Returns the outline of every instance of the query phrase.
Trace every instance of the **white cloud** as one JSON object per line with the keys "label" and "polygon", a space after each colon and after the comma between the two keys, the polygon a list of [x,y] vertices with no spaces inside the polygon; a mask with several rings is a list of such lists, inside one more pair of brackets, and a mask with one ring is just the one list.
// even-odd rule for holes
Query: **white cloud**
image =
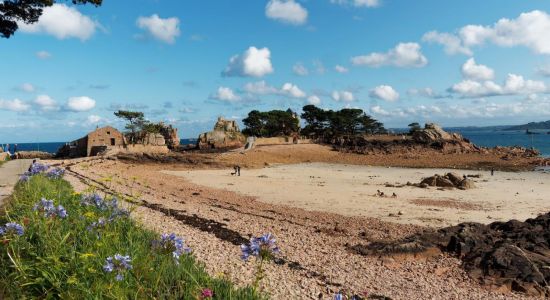
{"label": "white cloud", "polygon": [[51,35],[59,39],[77,38],[83,41],[88,40],[94,33],[99,24],[87,16],[80,13],[76,8],[68,6],[64,4],[54,4],[53,6],[44,8],[43,13],[40,17],[38,22],[31,24],[27,24],[23,22],[19,22],[18,25],[22,32],[31,33],[43,33]]}
{"label": "white cloud", "polygon": [[399,98],[399,93],[393,89],[394,88],[388,85],[380,85],[371,90],[370,89],[369,96],[372,98],[380,99],[385,101],[392,102],[397,101]]}
{"label": "white cloud", "polygon": [[274,72],[274,70],[271,61],[271,51],[267,48],[263,48],[259,49],[255,47],[250,47],[241,55],[236,55],[231,58],[229,64],[223,72],[222,75],[230,77],[236,76],[245,77],[261,77]]}
{"label": "white cloud", "polygon": [[464,64],[461,69],[462,74],[464,78],[474,80],[492,80],[495,75],[494,70],[484,65],[476,64],[475,59],[470,57]]}
{"label": "white cloud", "polygon": [[467,79],[452,86],[449,90],[450,92],[459,94],[463,97],[468,98],[486,97],[506,95],[510,95],[527,94],[549,92],[544,82],[541,81],[525,80],[522,76],[513,74],[508,74],[507,78],[502,86],[492,81],[486,81],[480,82]]}
{"label": "white cloud", "polygon": [[348,102],[353,102],[355,99],[355,97],[353,93],[349,91],[333,91],[331,96],[333,100],[339,102],[339,101]]}
{"label": "white cloud", "polygon": [[81,96],[79,97],[72,97],[68,99],[66,106],[68,110],[76,112],[81,112],[88,111],[94,108],[96,104],[95,100],[89,97],[85,96]]}
{"label": "white cloud", "polygon": [[51,58],[52,56],[49,52],[45,51],[40,51],[36,52],[36,57],[40,59],[44,59],[43,60]]}
{"label": "white cloud", "polygon": [[240,101],[241,97],[235,94],[233,90],[231,88],[225,87],[219,87],[216,93],[210,96],[211,99],[214,99],[231,103]]}
{"label": "white cloud", "polygon": [[24,83],[18,87],[19,90],[24,92],[31,93],[35,92],[36,89],[35,88],[32,84],[28,83]]}
{"label": "white cloud", "polygon": [[175,39],[180,35],[180,30],[179,26],[180,22],[179,18],[175,17],[169,18],[161,18],[156,14],[154,14],[149,17],[139,17],[136,22],[137,26],[141,29],[145,30],[149,34],[156,39],[166,43],[171,44],[175,43]]}
{"label": "white cloud", "polygon": [[269,85],[263,80],[257,82],[245,84],[243,90],[248,93],[252,94],[261,95],[280,95],[293,98],[304,98],[307,96],[305,92],[300,89],[297,85],[290,83],[286,83],[279,89]]}
{"label": "white cloud", "polygon": [[435,42],[444,45],[447,53],[452,54],[461,53],[471,55],[471,48],[489,43],[504,47],[524,46],[530,49],[537,54],[550,54],[550,39],[546,38],[546,33],[550,31],[550,15],[543,11],[537,10],[520,14],[517,18],[513,19],[502,18],[494,24],[490,26],[476,25],[467,25],[458,30],[458,34],[431,32],[424,35],[424,40],[430,42]]}
{"label": "white cloud", "polygon": [[275,94],[279,92],[278,91],[275,87],[268,85],[264,80],[256,82],[245,84],[244,89],[244,91],[249,93],[263,95],[271,94]]}
{"label": "white cloud", "polygon": [[88,126],[92,125],[96,125],[104,120],[103,119],[103,118],[97,115],[91,115],[87,117],[87,121],[86,122]]}
{"label": "white cloud", "polygon": [[294,74],[301,76],[306,76],[309,74],[309,70],[301,63],[297,63],[293,66],[293,70]]}
{"label": "white cloud", "polygon": [[380,4],[380,0],[330,0],[331,3],[343,5],[352,5],[356,7],[378,7]]}
{"label": "white cloud", "polygon": [[265,9],[265,13],[268,18],[276,20],[285,23],[295,25],[302,25],[306,23],[308,16],[308,12],[302,5],[298,3],[293,0],[270,0],[267,4]]}
{"label": "white cloud", "polygon": [[296,85],[289,83],[285,83],[282,87],[280,92],[283,95],[294,98],[304,98],[308,95],[304,92]]}
{"label": "white cloud", "polygon": [[309,104],[315,105],[319,105],[321,103],[321,99],[317,96],[315,95],[309,96],[307,100]]}
{"label": "white cloud", "polygon": [[424,42],[435,43],[443,45],[446,53],[450,55],[459,54],[464,54],[469,56],[473,55],[472,51],[467,47],[463,45],[461,39],[455,35],[447,33],[440,33],[436,31],[432,31],[425,34],[422,39]]}
{"label": "white cloud", "polygon": [[385,116],[390,116],[391,114],[391,113],[385,110],[380,106],[377,105],[370,108],[371,113],[376,115]]}
{"label": "white cloud", "polygon": [[426,87],[427,88],[415,89],[411,89],[406,92],[410,96],[420,96],[420,97],[436,99],[444,98],[446,97],[434,91],[432,88]]}
{"label": "white cloud", "polygon": [[422,54],[420,45],[416,43],[400,43],[394,48],[385,53],[372,53],[368,55],[358,56],[352,58],[351,61],[353,65],[360,66],[378,67],[390,65],[390,66],[403,67],[405,68],[410,67],[424,67],[428,62],[427,58]]}
{"label": "white cloud", "polygon": [[18,112],[27,111],[30,107],[30,105],[24,102],[19,99],[9,100],[4,100],[0,99],[0,110],[5,110]]}
{"label": "white cloud", "polygon": [[36,104],[43,110],[47,111],[48,110],[56,110],[58,107],[56,101],[51,98],[50,96],[46,95],[40,95],[38,96],[37,96],[34,102]]}
{"label": "white cloud", "polygon": [[544,65],[546,66],[542,66],[537,69],[537,73],[542,76],[546,77],[550,77],[550,65]]}
{"label": "white cloud", "polygon": [[336,72],[341,73],[347,73],[349,70],[346,68],[340,65],[336,65],[334,69],[335,69]]}

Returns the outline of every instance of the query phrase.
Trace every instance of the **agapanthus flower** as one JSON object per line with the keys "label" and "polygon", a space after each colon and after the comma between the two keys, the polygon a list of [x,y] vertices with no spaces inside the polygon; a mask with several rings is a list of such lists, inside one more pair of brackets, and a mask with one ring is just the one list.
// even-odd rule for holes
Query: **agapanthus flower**
{"label": "agapanthus flower", "polygon": [[91,231],[94,229],[98,228],[102,228],[107,224],[107,220],[105,218],[101,217],[102,218],[99,218],[97,222],[94,222],[87,227],[88,230]]}
{"label": "agapanthus flower", "polygon": [[56,208],[54,205],[54,201],[52,200],[48,200],[44,198],[42,198],[33,208],[34,211],[44,212],[44,217],[48,218],[51,217],[55,217],[66,218],[68,215],[66,210],[62,205],[58,205]]}
{"label": "agapanthus flower", "polygon": [[207,299],[212,298],[214,297],[214,293],[211,289],[207,288],[206,288],[201,291],[201,299]]}
{"label": "agapanthus flower", "polygon": [[30,178],[30,176],[24,174],[20,176],[19,180],[22,182],[28,182]]}
{"label": "agapanthus flower", "polygon": [[48,171],[49,172],[45,175],[49,178],[52,179],[59,179],[63,177],[65,172],[65,170],[61,168],[55,168]]}
{"label": "agapanthus flower", "polygon": [[178,237],[174,233],[170,234],[162,234],[161,239],[153,242],[153,247],[164,253],[168,254],[171,253],[176,263],[179,264],[179,260],[181,255],[186,254],[191,252],[191,248],[185,247],[183,239]]}
{"label": "agapanthus flower", "polygon": [[102,197],[98,194],[94,193],[95,194],[90,194],[82,195],[81,198],[81,205],[86,206],[93,206],[101,210],[105,210],[107,209],[107,205]]}
{"label": "agapanthus flower", "polygon": [[271,259],[275,255],[279,253],[279,249],[276,244],[276,240],[272,234],[268,233],[259,237],[254,237],[250,239],[250,243],[247,245],[245,244],[241,245],[242,256],[240,257],[244,260],[248,260],[249,256],[254,256],[263,259]]}
{"label": "agapanthus flower", "polygon": [[31,176],[43,173],[47,171],[49,167],[48,165],[36,162],[32,164],[29,169],[25,174]]}
{"label": "agapanthus flower", "polygon": [[127,271],[132,269],[131,260],[130,256],[124,256],[119,254],[115,254],[114,257],[108,257],[104,266],[103,265],[103,270],[108,273],[116,272],[117,274],[115,278],[119,281],[123,280],[123,273]]}
{"label": "agapanthus flower", "polygon": [[22,225],[15,223],[12,222],[5,224],[5,226],[0,230],[0,234],[4,236],[11,235],[15,235],[22,236],[24,233],[24,229]]}

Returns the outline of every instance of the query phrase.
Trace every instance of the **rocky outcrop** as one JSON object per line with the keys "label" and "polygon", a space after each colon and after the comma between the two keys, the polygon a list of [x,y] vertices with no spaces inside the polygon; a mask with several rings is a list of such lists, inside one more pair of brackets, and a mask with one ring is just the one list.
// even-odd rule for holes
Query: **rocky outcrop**
{"label": "rocky outcrop", "polygon": [[420,183],[412,185],[423,188],[431,187],[452,188],[456,188],[464,190],[472,189],[476,187],[474,181],[470,179],[455,173],[448,173],[443,176],[437,174],[423,179]]}
{"label": "rocky outcrop", "polygon": [[17,153],[17,158],[20,159],[50,159],[54,158],[54,154],[45,152],[37,151],[20,151],[18,152]]}
{"label": "rocky outcrop", "polygon": [[226,120],[220,117],[216,123],[213,131],[204,133],[199,135],[197,143],[197,148],[202,149],[230,149],[243,147],[246,141],[246,137],[241,133],[237,124],[236,121],[230,120]]}
{"label": "rocky outcrop", "polygon": [[431,253],[435,248],[454,255],[463,261],[463,268],[468,272],[470,276],[488,287],[500,290],[506,290],[523,293],[531,296],[550,297],[550,212],[533,219],[529,219],[524,222],[513,220],[506,222],[495,222],[487,225],[476,223],[464,223],[435,231],[431,231],[411,236],[397,242],[372,242],[366,245],[360,244],[352,246],[348,246],[351,251],[363,255],[397,255],[412,253],[419,255],[423,253]]}

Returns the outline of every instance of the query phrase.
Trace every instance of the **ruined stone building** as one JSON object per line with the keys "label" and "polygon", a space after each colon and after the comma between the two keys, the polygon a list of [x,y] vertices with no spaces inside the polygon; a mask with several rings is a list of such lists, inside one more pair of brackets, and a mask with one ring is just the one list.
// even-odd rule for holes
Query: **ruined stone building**
{"label": "ruined stone building", "polygon": [[58,150],[58,156],[67,157],[77,157],[94,156],[106,150],[111,147],[121,146],[125,145],[125,139],[122,133],[115,128],[107,125],[106,127],[98,128],[80,139],[70,142]]}

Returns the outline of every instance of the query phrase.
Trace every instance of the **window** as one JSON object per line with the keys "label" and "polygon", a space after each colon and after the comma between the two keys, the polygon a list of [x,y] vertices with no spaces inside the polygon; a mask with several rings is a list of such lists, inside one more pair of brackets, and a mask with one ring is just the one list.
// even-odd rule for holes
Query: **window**
{"label": "window", "polygon": [[107,134],[110,135],[112,133],[109,131],[107,131]]}
{"label": "window", "polygon": [[114,146],[116,144],[115,139],[116,138],[112,138],[110,139],[111,141],[111,145]]}

